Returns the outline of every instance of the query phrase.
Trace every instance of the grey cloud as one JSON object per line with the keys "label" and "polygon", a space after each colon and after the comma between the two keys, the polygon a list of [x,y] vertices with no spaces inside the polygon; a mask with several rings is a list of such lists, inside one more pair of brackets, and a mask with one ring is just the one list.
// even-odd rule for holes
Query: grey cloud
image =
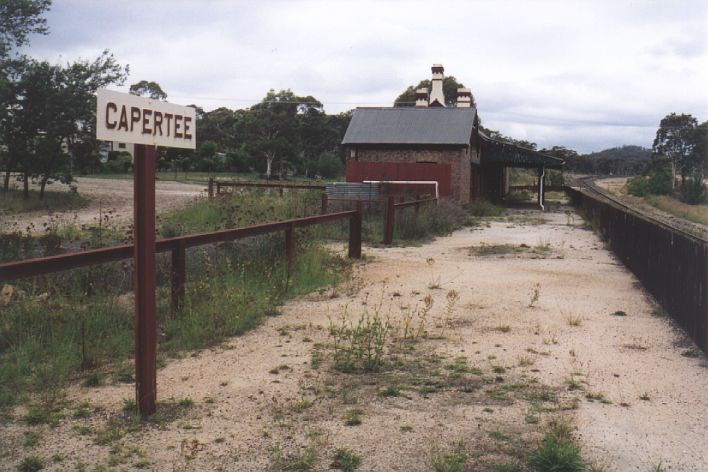
{"label": "grey cloud", "polygon": [[[649,145],[661,117],[672,111],[692,113],[702,120],[708,119],[708,42],[707,38],[708,8],[701,1],[640,3],[620,1],[564,2],[551,1],[451,2],[239,1],[125,1],[57,0],[48,16],[51,33],[46,37],[34,37],[29,54],[42,58],[72,60],[78,56],[91,57],[108,47],[121,63],[132,65],[129,83],[143,79],[158,81],[176,103],[197,103],[209,110],[220,106],[243,107],[261,99],[269,89],[289,88],[299,94],[311,95],[322,101],[331,114],[362,105],[389,105],[405,87],[429,76],[431,63],[443,62],[447,72],[472,88],[484,123],[507,134],[548,145],[564,145],[586,151],[624,144]],[[425,11],[441,11],[444,22],[428,22]]]}

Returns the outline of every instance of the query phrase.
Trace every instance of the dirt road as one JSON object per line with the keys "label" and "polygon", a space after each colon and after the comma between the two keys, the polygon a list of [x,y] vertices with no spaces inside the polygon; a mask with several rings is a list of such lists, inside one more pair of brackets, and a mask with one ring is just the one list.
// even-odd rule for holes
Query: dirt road
{"label": "dirt road", "polygon": [[[132,219],[133,205],[133,183],[131,179],[108,179],[80,177],[76,182],[79,194],[91,200],[87,207],[77,210],[48,214],[44,211],[38,211],[8,215],[0,225],[0,230],[11,228],[15,226],[22,230],[33,224],[36,231],[41,231],[45,223],[53,222],[54,224],[71,223],[96,225],[100,219],[108,216],[114,223],[129,223]],[[185,206],[195,199],[201,196],[206,196],[206,186],[168,181],[156,181],[156,210],[158,214]],[[54,184],[53,189],[58,186],[63,184]]]}
{"label": "dirt road", "polygon": [[[296,465],[303,470],[329,470],[339,447],[358,454],[363,471],[428,471],[444,451],[458,451],[470,470],[492,470],[507,463],[528,471],[522,462],[552,418],[571,420],[585,456],[608,472],[649,471],[659,464],[671,471],[708,471],[708,369],[705,360],[652,302],[633,277],[569,208],[554,213],[520,213],[475,230],[465,229],[421,247],[364,249],[368,261],[359,265],[359,274],[335,290],[323,291],[290,303],[260,327],[221,346],[172,361],[158,372],[158,392],[164,417],[154,423],[132,429],[121,413],[123,401],[134,397],[133,385],[118,384],[95,388],[73,387],[68,394],[74,405],[89,401],[90,415],[77,415],[68,410],[60,425],[27,427],[18,422],[0,427],[0,441],[10,452],[0,469],[10,470],[29,452],[43,457],[49,469],[72,469],[80,462],[91,468],[132,466],[157,470],[277,470]],[[376,374],[344,373],[334,370],[329,327],[344,316],[355,321],[365,312],[391,322],[400,340],[404,327],[423,327],[428,336],[389,344],[384,371]],[[28,428],[41,435],[40,445],[32,450],[20,446]],[[423,317],[420,310],[432,299],[434,307]]]}

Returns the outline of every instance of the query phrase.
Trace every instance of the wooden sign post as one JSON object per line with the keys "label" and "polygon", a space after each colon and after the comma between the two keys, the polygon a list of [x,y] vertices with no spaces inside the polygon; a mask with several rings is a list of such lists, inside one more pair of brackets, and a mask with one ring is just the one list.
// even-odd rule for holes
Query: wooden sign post
{"label": "wooden sign post", "polygon": [[195,149],[196,122],[195,109],[107,90],[99,90],[97,94],[97,139],[116,142],[135,143],[133,167],[134,183],[134,252],[134,284],[135,306],[134,314],[136,401],[138,411],[145,419],[156,412],[156,361],[157,333],[155,287],[155,188],[156,146],[174,147]]}

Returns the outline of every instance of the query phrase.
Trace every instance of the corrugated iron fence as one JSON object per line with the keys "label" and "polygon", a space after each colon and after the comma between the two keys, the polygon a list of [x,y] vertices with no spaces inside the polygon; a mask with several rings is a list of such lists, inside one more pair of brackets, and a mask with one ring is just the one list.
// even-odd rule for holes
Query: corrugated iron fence
{"label": "corrugated iron fence", "polygon": [[708,242],[639,215],[599,197],[568,187],[567,192],[574,206],[582,210],[586,216],[600,232],[613,251],[638,278],[671,317],[675,319],[704,352],[708,352]]}

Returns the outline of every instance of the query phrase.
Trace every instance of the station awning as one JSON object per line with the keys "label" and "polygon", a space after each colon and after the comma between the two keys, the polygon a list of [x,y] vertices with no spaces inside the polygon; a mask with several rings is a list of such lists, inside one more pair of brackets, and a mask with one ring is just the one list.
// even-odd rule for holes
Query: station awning
{"label": "station awning", "polygon": [[560,169],[565,163],[563,159],[546,155],[533,150],[490,138],[480,131],[479,135],[481,142],[481,164],[496,164],[509,167],[532,168],[543,168]]}

